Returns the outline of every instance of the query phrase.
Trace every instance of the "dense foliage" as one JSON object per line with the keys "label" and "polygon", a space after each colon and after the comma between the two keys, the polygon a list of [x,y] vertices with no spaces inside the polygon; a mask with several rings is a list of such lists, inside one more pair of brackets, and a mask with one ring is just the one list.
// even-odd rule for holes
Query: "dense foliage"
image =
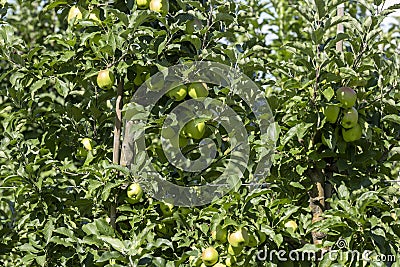
{"label": "dense foliage", "polygon": [[[393,27],[383,30],[380,23],[391,10],[380,10],[381,1],[280,1],[170,0],[168,15],[138,8],[134,0],[99,1],[94,0],[64,1],[0,1],[0,265],[6,266],[201,266],[201,252],[210,245],[216,248],[221,263],[234,258],[237,266],[383,266],[400,266],[400,191],[394,180],[398,179],[400,152],[399,28]],[[141,179],[126,168],[112,163],[116,97],[116,86],[124,86],[124,103],[128,103],[137,88],[149,77],[159,71],[179,63],[205,60],[218,62],[237,68],[253,79],[264,91],[274,114],[278,138],[270,176],[265,178],[266,187],[256,189],[243,185],[210,205],[193,208],[169,207],[145,194],[140,202],[131,205],[126,198],[126,186]],[[344,86],[352,87],[357,93],[356,109],[363,136],[356,142],[344,142],[340,123],[327,123],[323,109],[337,101],[336,90]],[[159,103],[147,130],[148,150],[159,170],[179,183],[188,184],[193,177],[172,168],[163,158],[157,138],[165,115],[177,104],[165,96]],[[287,252],[297,249],[316,252],[329,247],[333,249],[371,251],[369,262],[325,256],[321,261],[279,262],[277,256],[263,261],[257,258],[259,251],[283,250]],[[310,195],[316,180],[332,185],[332,196],[327,200],[329,208],[323,214],[324,220],[313,222],[310,207]],[[249,242],[236,257],[230,255],[226,238],[219,240],[210,234],[214,229],[226,229],[229,233],[243,227],[249,232]],[[251,147],[257,147],[258,128],[251,123],[251,114],[243,103],[234,97],[230,100],[254,138],[249,138]],[[117,78],[113,90],[100,89],[96,82],[98,71],[109,68]],[[223,129],[211,123],[206,127],[222,147],[220,153],[227,152]],[[82,19],[66,20],[72,5],[81,8]],[[212,88],[210,96],[223,100],[229,97],[224,88]],[[115,204],[117,208],[116,228],[110,224],[110,212]],[[312,233],[317,230],[324,234],[321,245],[314,243]],[[207,180],[224,165],[218,164],[200,178]],[[340,2],[345,3],[345,16],[338,18],[335,10]],[[376,255],[393,255],[391,262],[377,261]],[[198,141],[194,140],[186,150],[196,152]],[[344,41],[344,51],[335,50],[337,41]],[[336,34],[336,26],[342,22],[346,31]],[[287,221],[295,221],[299,228],[287,227]],[[91,139],[91,148],[81,141]]]}

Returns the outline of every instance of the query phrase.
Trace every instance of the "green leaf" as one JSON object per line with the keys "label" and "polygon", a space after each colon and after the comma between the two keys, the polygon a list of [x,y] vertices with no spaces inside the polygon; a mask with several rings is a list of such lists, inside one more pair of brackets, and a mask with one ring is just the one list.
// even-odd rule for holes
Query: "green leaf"
{"label": "green leaf", "polygon": [[56,7],[60,5],[68,4],[68,1],[62,0],[56,0],[58,1],[53,1],[44,8],[43,12],[46,12],[50,10],[55,8]]}
{"label": "green leaf", "polygon": [[55,87],[57,91],[61,96],[66,97],[68,95],[69,89],[67,83],[59,79],[56,79]]}
{"label": "green leaf", "polygon": [[95,223],[97,229],[96,233],[97,232],[101,235],[114,236],[114,230],[110,225],[105,219],[97,219],[96,218]]}
{"label": "green leaf", "polygon": [[325,8],[326,4],[324,0],[315,0],[315,4],[317,8],[318,13],[318,17],[320,20],[325,16],[326,12]]}
{"label": "green leaf", "polygon": [[299,123],[295,126],[289,129],[289,130],[283,138],[281,138],[281,145],[283,146],[295,136],[297,135],[298,139],[304,138],[303,137],[308,128],[309,128],[314,124],[312,123],[307,123],[301,122],[303,123]]}
{"label": "green leaf", "polygon": [[109,8],[111,9],[107,9],[116,16],[123,22],[126,27],[130,26],[129,25],[129,20],[126,14],[116,9],[113,9]]}
{"label": "green leaf", "polygon": [[56,231],[56,233],[64,235],[72,239],[75,239],[74,233],[73,231],[69,229],[64,227],[61,227],[54,230],[55,233]]}
{"label": "green leaf", "polygon": [[126,248],[123,242],[120,240],[119,239],[106,236],[101,236],[100,239],[109,244],[115,249],[120,252],[123,253],[125,252]]}
{"label": "green leaf", "polygon": [[391,161],[400,161],[400,147],[393,147],[389,153],[388,160]]}
{"label": "green leaf", "polygon": [[50,218],[45,225],[43,231],[44,237],[47,245],[49,243],[50,239],[52,236],[53,231],[55,228],[52,217]]}
{"label": "green leaf", "polygon": [[340,185],[337,191],[338,191],[338,193],[339,197],[343,199],[347,199],[348,198],[350,194],[346,186],[342,184],[343,185]]}
{"label": "green leaf", "polygon": [[46,255],[41,255],[43,256],[37,256],[35,259],[39,266],[45,266],[46,264]]}
{"label": "green leaf", "polygon": [[273,241],[276,243],[278,248],[279,248],[283,241],[283,236],[280,234],[278,234],[273,237]]}
{"label": "green leaf", "polygon": [[45,78],[40,80],[39,80],[33,83],[30,88],[31,95],[32,99],[34,99],[35,93],[35,92],[43,87],[48,81],[49,80]]}
{"label": "green leaf", "polygon": [[38,250],[29,243],[25,243],[18,247],[19,250],[21,251],[35,253],[35,254],[40,252],[38,251],[40,250]]}
{"label": "green leaf", "polygon": [[387,121],[392,122],[398,124],[400,124],[400,116],[395,114],[389,114],[391,115],[387,115],[382,118],[383,121]]}
{"label": "green leaf", "polygon": [[97,227],[95,222],[91,223],[85,224],[82,226],[82,230],[88,235],[100,235],[100,234]]}
{"label": "green leaf", "polygon": [[69,240],[66,238],[61,238],[57,236],[53,236],[50,240],[50,242],[55,243],[59,245],[62,245],[66,247],[74,247],[73,243]]}
{"label": "green leaf", "polygon": [[114,251],[107,251],[103,253],[102,253],[100,258],[96,261],[99,262],[107,262],[112,259],[122,260],[123,258],[123,257],[120,252]]}
{"label": "green leaf", "polygon": [[331,100],[335,94],[335,91],[330,87],[329,87],[323,91],[323,94],[327,101],[331,101]]}

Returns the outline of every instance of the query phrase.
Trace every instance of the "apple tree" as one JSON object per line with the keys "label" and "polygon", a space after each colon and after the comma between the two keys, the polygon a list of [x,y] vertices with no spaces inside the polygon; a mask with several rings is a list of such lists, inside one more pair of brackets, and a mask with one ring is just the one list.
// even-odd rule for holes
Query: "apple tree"
{"label": "apple tree", "polygon": [[[382,10],[380,1],[269,0],[265,1],[116,0],[112,1],[82,0],[27,1],[0,1],[0,234],[0,262],[2,266],[187,266],[362,266],[400,265],[399,187],[393,181],[399,176],[400,132],[399,54],[398,27],[381,28],[382,21],[394,8]],[[121,142],[125,136],[123,116],[127,115],[131,98],[141,85],[153,75],[177,64],[198,61],[211,61],[221,63],[245,73],[264,91],[274,115],[274,126],[278,134],[270,173],[256,189],[248,185],[248,178],[256,160],[252,157],[242,182],[228,194],[210,204],[197,207],[179,207],[150,197],[140,186],[140,166],[120,164]],[[160,144],[161,129],[167,114],[182,101],[204,95],[229,103],[242,120],[249,134],[251,151],[259,151],[260,128],[255,124],[250,107],[226,88],[210,85],[190,84],[172,91],[157,102],[145,130],[147,154],[151,156],[153,166],[169,180],[181,185],[200,185],[211,181],[219,175],[229,151],[228,133],[215,121],[195,121],[188,125],[180,141],[183,153],[194,159],[198,156],[198,147],[203,137],[214,137],[221,158],[204,173],[188,174],[170,165]],[[314,252],[318,259],[280,261],[277,257],[261,259],[260,255],[273,250]],[[348,250],[370,251],[369,261],[339,257]],[[355,104],[351,95],[341,95],[341,88],[351,88],[355,93]],[[392,255],[391,260],[377,261],[377,255]],[[336,15],[340,3],[344,3],[344,16]],[[334,257],[322,253],[331,250],[340,250]],[[141,130],[132,126],[133,134]]]}

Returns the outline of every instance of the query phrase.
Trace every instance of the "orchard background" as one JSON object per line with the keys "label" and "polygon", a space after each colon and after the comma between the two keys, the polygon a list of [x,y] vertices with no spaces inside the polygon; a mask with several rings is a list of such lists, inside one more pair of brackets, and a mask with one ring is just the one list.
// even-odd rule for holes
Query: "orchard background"
{"label": "orchard background", "polygon": [[[220,264],[236,266],[400,266],[400,193],[398,185],[389,181],[398,179],[400,170],[400,152],[399,27],[390,25],[383,30],[380,24],[397,6],[383,10],[381,0],[345,1],[302,0],[298,1],[206,1],[170,0],[168,12],[157,13],[146,8],[139,10],[134,0],[99,1],[93,0],[77,1],[7,1],[1,0],[0,8],[0,266],[201,266],[201,252],[212,245],[218,252]],[[236,68],[252,78],[264,91],[273,112],[278,135],[271,173],[263,182],[266,187],[253,189],[244,184],[210,205],[191,208],[169,207],[145,194],[138,203],[127,203],[126,188],[130,184],[141,180],[135,173],[116,163],[114,135],[116,108],[121,102],[128,103],[137,88],[150,76],[170,66],[190,61],[214,61]],[[336,100],[335,91],[342,86],[350,86],[358,93],[356,107],[363,136],[355,142],[344,142],[340,123],[328,123],[322,111]],[[371,251],[370,261],[362,261],[324,256],[322,260],[297,262],[257,259],[258,251],[272,250],[320,252],[330,250]],[[189,176],[173,169],[162,157],[162,152],[155,141],[165,115],[176,103],[165,96],[149,121],[147,154],[156,155],[154,163],[166,176],[187,183]],[[216,241],[211,231],[221,228],[230,233],[243,227],[249,232],[249,241],[237,255],[229,255],[227,238]],[[246,106],[222,88],[210,88],[211,96],[231,101],[249,131],[259,136]],[[98,71],[109,68],[116,77],[112,90],[101,89],[96,82]],[[206,124],[221,145],[226,133],[215,125]],[[80,9],[83,18],[67,21],[68,13],[73,5]],[[391,261],[376,261],[376,255],[394,255]],[[337,7],[344,2],[344,16],[337,16]],[[251,148],[256,148],[258,142],[249,138]],[[216,174],[222,166],[218,165],[210,169]],[[299,227],[288,227],[289,220],[295,222]],[[344,25],[344,31],[338,33],[337,25]],[[335,47],[338,42],[343,44],[342,50]]]}

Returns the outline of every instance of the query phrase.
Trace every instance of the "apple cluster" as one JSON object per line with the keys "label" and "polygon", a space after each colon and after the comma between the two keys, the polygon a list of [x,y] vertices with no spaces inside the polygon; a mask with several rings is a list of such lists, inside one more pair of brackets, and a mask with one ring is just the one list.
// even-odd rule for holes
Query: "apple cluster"
{"label": "apple cluster", "polygon": [[220,243],[224,243],[228,242],[227,252],[227,256],[224,261],[224,263],[218,262],[221,260],[218,252],[215,248],[211,246],[204,249],[201,255],[201,267],[210,266],[218,267],[231,266],[235,266],[237,260],[236,257],[240,256],[244,247],[250,244],[248,231],[244,228],[240,228],[233,232],[228,235],[227,229],[225,226],[224,228],[218,225],[215,229],[211,231],[211,236],[213,240]]}
{"label": "apple cluster", "polygon": [[[74,23],[74,25],[77,24],[79,20],[82,20],[83,16],[81,10],[81,8],[77,6],[72,6],[69,11],[67,19],[68,23]],[[89,14],[88,19],[89,19],[97,23],[101,23],[100,17],[99,14],[99,10],[95,10],[97,9],[90,11]]]}
{"label": "apple cluster", "polygon": [[[167,93],[168,97],[175,101],[180,101],[184,100],[187,95],[194,99],[202,98],[208,96],[208,87],[206,83],[195,82],[188,85],[180,85],[174,88]],[[197,139],[197,140],[201,139],[204,135],[206,130],[206,124],[204,119],[194,119],[187,123],[182,130],[180,134],[179,143],[181,147],[187,146],[187,138]],[[163,137],[167,139],[170,139],[177,134],[171,128],[167,128],[164,132]]]}
{"label": "apple cluster", "polygon": [[136,5],[137,3],[138,8],[142,9],[146,9],[148,8],[153,11],[166,15],[168,13],[169,9],[169,1],[167,0],[136,0]]}
{"label": "apple cluster", "polygon": [[362,129],[358,121],[358,112],[354,106],[357,100],[357,94],[352,88],[348,87],[342,87],[337,90],[336,94],[336,98],[339,103],[331,104],[327,105],[324,110],[324,114],[327,122],[334,124],[338,122],[339,118],[342,129],[342,135],[345,142],[353,142],[359,140],[362,136]]}

